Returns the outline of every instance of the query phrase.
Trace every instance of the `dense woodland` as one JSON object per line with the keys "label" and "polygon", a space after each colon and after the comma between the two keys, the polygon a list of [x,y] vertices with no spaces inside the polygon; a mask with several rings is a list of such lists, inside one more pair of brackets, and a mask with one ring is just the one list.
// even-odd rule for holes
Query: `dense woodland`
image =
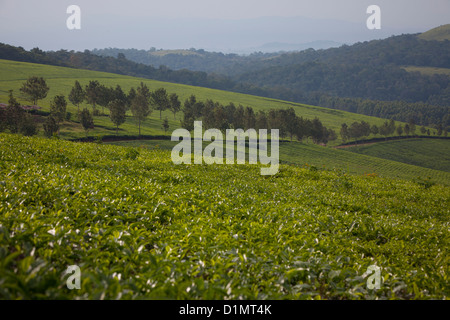
{"label": "dense woodland", "polygon": [[[411,65],[417,66],[450,68],[450,41],[428,41],[420,39],[415,35],[403,35],[384,39],[324,50],[310,50],[276,55],[256,53],[249,56],[226,55],[191,49],[189,54],[171,54],[158,56],[160,60],[169,59],[177,60],[179,64],[169,63],[169,67],[163,65],[156,67],[128,60],[130,56],[139,56],[139,52],[115,49],[99,50],[94,51],[107,55],[113,52],[117,57],[95,55],[89,51],[79,52],[67,51],[45,52],[37,48],[27,51],[22,48],[0,44],[0,58],[21,61],[32,62],[109,72],[171,82],[219,89],[315,105],[407,122],[413,120],[416,124],[450,126],[450,94],[449,77],[445,75],[426,76],[418,72],[407,72],[401,67]],[[212,73],[187,70],[171,70],[170,66],[180,67],[181,61],[187,61],[187,66],[197,70],[199,64],[225,66],[228,71],[207,69]]]}
{"label": "dense woodland", "polygon": [[400,35],[381,40],[375,40],[368,42],[361,42],[350,46],[344,45],[338,48],[332,48],[324,50],[316,50],[312,49],[296,52],[267,53],[257,52],[246,56],[233,54],[226,54],[193,49],[168,51],[152,49],[148,50],[108,48],[104,49],[93,49],[92,53],[107,57],[116,57],[121,53],[128,59],[136,62],[156,66],[164,65],[175,70],[184,69],[221,74],[232,77],[258,70],[263,70],[267,68],[302,64],[314,61],[327,64],[358,64],[378,66],[383,65],[392,65],[401,66],[410,65],[449,68],[450,64],[449,58],[450,50],[448,42],[442,41],[426,41],[419,38],[415,35]]}

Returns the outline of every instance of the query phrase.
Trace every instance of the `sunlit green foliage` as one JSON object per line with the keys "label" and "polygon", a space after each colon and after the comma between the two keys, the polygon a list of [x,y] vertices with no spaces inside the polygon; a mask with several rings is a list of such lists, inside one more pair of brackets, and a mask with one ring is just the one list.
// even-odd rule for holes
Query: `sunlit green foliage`
{"label": "sunlit green foliage", "polygon": [[[450,188],[433,184],[427,188],[417,183],[370,176],[350,176],[337,171],[323,171],[316,168],[299,168],[283,165],[276,176],[261,176],[257,165],[173,165],[169,152],[153,148],[130,148],[89,143],[72,143],[63,140],[0,134],[0,299],[68,298],[73,299],[133,299],[156,298],[189,299],[369,299],[379,298],[406,299],[448,298],[448,265]],[[381,267],[382,285],[380,290],[368,290],[363,276],[371,264]],[[66,267],[76,264],[81,268],[81,290],[66,288]]]}

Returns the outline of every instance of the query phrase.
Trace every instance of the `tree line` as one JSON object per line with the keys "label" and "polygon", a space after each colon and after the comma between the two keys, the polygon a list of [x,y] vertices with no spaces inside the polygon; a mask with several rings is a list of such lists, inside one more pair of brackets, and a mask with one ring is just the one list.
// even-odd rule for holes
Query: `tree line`
{"label": "tree line", "polygon": [[[281,137],[300,140],[311,138],[314,143],[325,143],[337,139],[337,134],[331,129],[326,128],[317,117],[312,120],[297,116],[293,108],[285,109],[271,109],[266,112],[261,110],[256,113],[251,107],[237,106],[231,102],[225,106],[212,100],[200,101],[193,94],[185,100],[183,107],[177,94],[173,93],[169,94],[164,88],[159,88],[152,92],[142,81],[136,89],[132,87],[126,94],[119,84],[114,87],[107,87],[96,80],[92,80],[84,87],[76,80],[68,96],[69,101],[77,108],[78,119],[86,131],[94,127],[93,116],[105,115],[104,108],[108,109],[111,122],[115,125],[117,135],[120,126],[126,121],[126,113],[130,110],[137,122],[139,132],[141,136],[141,125],[153,110],[158,110],[162,121],[162,111],[169,110],[173,113],[175,119],[178,112],[183,111],[183,117],[180,122],[181,126],[192,131],[194,120],[201,119],[205,128],[216,128],[224,131],[232,128],[253,129],[279,129]],[[356,140],[371,134],[384,136],[408,134],[414,135],[416,130],[416,121],[411,118],[408,124],[396,125],[394,119],[385,122],[379,127],[363,121],[353,123],[349,126],[345,123],[341,125],[340,136],[344,142],[350,139]],[[32,135],[37,133],[37,125],[31,114],[23,109],[14,97],[11,89],[7,108],[0,108],[0,131],[7,129],[13,133],[21,132],[26,135]],[[68,103],[64,95],[57,95],[50,101],[50,114],[43,125],[45,135],[51,136],[59,132],[61,121],[70,120],[71,114],[66,111]],[[36,105],[38,101],[45,98],[49,90],[45,80],[41,77],[31,76],[22,86],[20,90],[25,96],[27,100]],[[448,131],[442,124],[435,125],[437,135],[447,135]],[[84,101],[92,106],[92,113],[86,108],[80,111],[80,106]],[[169,127],[167,116],[162,123],[165,133]],[[420,130],[422,134],[431,134],[430,130],[422,126]],[[102,107],[102,112],[98,111],[98,107]]]}
{"label": "tree line", "polygon": [[205,101],[197,101],[195,95],[191,95],[184,103],[183,114],[183,118],[181,123],[182,127],[188,130],[194,130],[194,120],[202,120],[202,124],[205,129],[216,128],[222,131],[229,129],[236,129],[240,128],[246,130],[251,128],[256,130],[263,129],[279,129],[280,137],[289,138],[293,141],[293,137],[300,141],[311,138],[314,143],[326,143],[337,138],[337,136],[334,130],[326,128],[317,117],[312,120],[297,116],[293,108],[285,109],[271,109],[267,112],[261,110],[256,112],[250,107],[245,107],[240,104],[237,107],[234,103],[230,103],[225,106],[218,102],[209,99]]}
{"label": "tree line", "polygon": [[[356,122],[356,121],[349,125],[346,123],[342,123],[340,131],[340,135],[344,143],[351,139],[358,140],[370,136],[371,134],[375,136],[380,135],[386,137],[394,135],[401,136],[404,134],[407,136],[412,135],[412,136],[416,135],[417,127],[413,119],[411,119],[409,123],[403,124],[396,124],[394,119],[390,119],[389,121],[386,120],[382,125],[378,126],[374,124],[372,125],[364,121]],[[448,136],[448,131],[444,129],[442,125],[436,125],[433,134],[439,136]],[[421,134],[430,136],[433,133],[422,125],[419,130]]]}
{"label": "tree line", "polygon": [[[104,115],[105,108],[109,110],[109,116],[112,122],[116,127],[116,134],[120,127],[126,120],[126,113],[129,109],[137,121],[140,135],[142,122],[150,115],[153,109],[160,111],[160,120],[162,116],[162,111],[170,109],[175,118],[182,106],[176,93],[168,94],[164,88],[155,89],[152,93],[142,81],[139,87],[130,89],[128,93],[124,92],[120,85],[114,87],[108,87],[92,79],[84,88],[77,80],[68,95],[68,99],[77,109],[78,119],[86,132],[94,127],[93,116]],[[33,135],[37,133],[37,125],[31,113],[26,111],[15,98],[10,89],[8,105],[4,108],[0,108],[0,131],[7,129],[12,133],[21,132],[26,135]],[[67,110],[68,101],[64,95],[57,95],[50,100],[50,112],[43,125],[45,136],[51,136],[59,132],[61,121],[70,120],[71,115]],[[46,98],[49,90],[45,80],[41,77],[32,76],[25,82],[20,90],[28,101],[36,105],[39,100]],[[92,112],[85,108],[80,111],[80,106],[84,101],[92,106]],[[165,131],[169,128],[167,117],[162,124]],[[102,107],[102,112],[97,108]]]}
{"label": "tree line", "polygon": [[[169,94],[165,88],[159,88],[154,91],[150,91],[148,87],[142,82],[136,89],[133,86],[127,93],[123,91],[120,85],[116,85],[116,87],[107,87],[101,84],[96,80],[92,80],[83,89],[77,80],[69,95],[69,99],[71,103],[79,108],[80,103],[85,101],[92,106],[92,114],[96,116],[104,113],[106,107],[109,111],[109,115],[111,120],[116,127],[116,133],[118,133],[119,128],[126,120],[126,113],[129,109],[138,122],[139,134],[141,136],[141,123],[150,115],[153,110],[159,111],[160,115],[160,120],[162,120],[162,112],[169,109],[176,119],[176,113],[180,111],[181,107],[181,103],[177,94],[173,93]],[[168,120],[164,119],[163,126],[166,132],[168,126]],[[98,105],[102,107],[102,113],[97,109]],[[90,113],[86,108],[81,112]]]}
{"label": "tree line", "polygon": [[[119,84],[114,87],[107,87],[96,80],[92,80],[84,87],[76,80],[68,95],[69,102],[76,106],[78,119],[86,131],[94,127],[93,116],[104,115],[105,107],[109,112],[110,121],[116,126],[116,134],[121,126],[126,120],[126,113],[130,110],[137,122],[139,132],[141,136],[141,125],[153,110],[158,110],[162,121],[162,111],[169,110],[173,113],[175,119],[178,112],[183,111],[183,118],[180,122],[181,126],[189,130],[193,129],[194,120],[202,119],[206,129],[211,128],[217,128],[224,131],[229,128],[280,129],[280,137],[288,137],[292,140],[294,136],[299,140],[311,138],[314,143],[326,143],[337,138],[336,133],[332,130],[325,127],[318,118],[312,120],[297,116],[293,108],[287,109],[272,109],[267,112],[261,111],[255,112],[253,108],[231,103],[225,106],[212,100],[200,101],[193,95],[186,99],[183,106],[177,94],[168,92],[163,87],[152,91],[142,82],[137,88],[132,88],[126,93]],[[8,106],[4,109],[0,109],[0,130],[8,129],[12,133],[21,132],[27,135],[37,134],[37,126],[32,115],[24,110],[13,96],[11,89]],[[55,95],[50,102],[50,112],[43,125],[45,136],[51,136],[59,132],[61,121],[70,120],[71,115],[67,111],[68,102],[64,95]],[[46,97],[49,90],[45,80],[41,77],[32,76],[25,82],[20,90],[28,100],[35,104]],[[80,110],[80,106],[84,101],[91,106],[92,112],[86,108]],[[167,117],[162,125],[166,132],[169,127]],[[101,113],[99,107],[103,108]]]}

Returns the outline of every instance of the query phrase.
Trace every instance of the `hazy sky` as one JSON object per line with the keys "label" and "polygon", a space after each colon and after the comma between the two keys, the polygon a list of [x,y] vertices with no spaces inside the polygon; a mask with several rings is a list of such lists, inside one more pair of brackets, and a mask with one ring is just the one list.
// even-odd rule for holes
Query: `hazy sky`
{"label": "hazy sky", "polygon": [[[421,32],[440,25],[450,23],[450,0],[343,0],[315,0],[311,1],[295,0],[161,0],[156,1],[140,0],[117,1],[111,0],[41,0],[37,1],[9,0],[0,0],[0,42],[23,46],[27,49],[37,46],[41,48],[55,50],[61,48],[80,50],[84,48],[125,47],[147,48],[151,46],[168,48],[183,47],[236,47],[258,45],[273,41],[305,42],[317,40],[330,40],[342,42],[358,41],[402,33]],[[373,4],[380,6],[382,18],[382,31],[368,34],[364,23],[368,19],[367,7]],[[67,7],[74,4],[81,8],[81,30],[68,30],[66,26]],[[278,19],[265,21],[260,18],[257,23],[254,19],[264,17],[286,17],[286,29],[283,29],[283,20]],[[307,21],[315,30],[308,30]],[[272,20],[276,24],[271,27]],[[237,28],[242,30],[242,36]],[[339,35],[335,30],[341,30]]]}

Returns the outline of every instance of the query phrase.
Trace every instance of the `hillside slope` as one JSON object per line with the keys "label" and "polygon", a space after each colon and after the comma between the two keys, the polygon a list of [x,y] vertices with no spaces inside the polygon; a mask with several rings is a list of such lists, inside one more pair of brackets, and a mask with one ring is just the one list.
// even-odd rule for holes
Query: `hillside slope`
{"label": "hillside slope", "polygon": [[[170,152],[75,143],[60,140],[22,137],[0,133],[0,299],[320,299],[446,299],[448,294],[446,249],[449,245],[449,188],[435,185],[427,189],[410,182],[372,177],[356,177],[330,172],[281,166],[279,174],[269,177],[261,175],[257,165],[174,165],[170,159]],[[81,272],[80,290],[68,290],[66,270],[71,265],[79,265]],[[367,288],[367,269],[378,265],[383,281],[378,291]]]}
{"label": "hillside slope", "polygon": [[430,30],[419,35],[418,37],[423,40],[432,41],[441,41],[450,40],[450,24],[446,24]]}
{"label": "hillside slope", "polygon": [[[279,152],[281,163],[303,167],[334,171],[353,175],[364,176],[377,175],[383,177],[399,179],[429,184],[435,183],[450,186],[450,173],[447,169],[450,163],[446,151],[450,146],[450,140],[437,141],[426,138],[426,141],[413,146],[421,145],[417,150],[409,149],[407,141],[402,151],[408,155],[403,157],[398,155],[398,150],[387,149],[390,153],[385,150],[383,154],[377,150],[383,150],[383,143],[371,145],[374,152],[365,152],[365,147],[354,147],[343,149],[337,149],[295,142],[281,142]],[[131,146],[142,148],[170,150],[178,143],[166,140],[137,140],[133,141],[123,141],[109,142],[112,144],[127,147]],[[210,143],[204,143],[204,148]],[[435,147],[442,148],[435,151]],[[403,143],[398,140],[399,145]]]}
{"label": "hillside slope", "polygon": [[[194,55],[170,55],[177,64],[180,59],[208,59],[203,63],[197,60],[195,64],[225,66],[220,70],[212,70],[208,73],[184,69],[175,71],[165,66],[154,67],[128,60],[122,52],[117,57],[102,57],[88,52],[70,52],[63,50],[52,52],[44,52],[36,48],[29,51],[0,43],[0,58],[21,61],[33,62],[117,73],[166,81],[200,86],[250,94],[341,109],[341,103],[327,100],[328,96],[354,99],[424,103],[434,106],[447,107],[450,100],[449,77],[441,74],[430,76],[419,73],[408,73],[402,68],[409,66],[449,68],[450,46],[448,41],[425,41],[412,34],[404,35],[325,50],[308,50],[272,56],[257,54],[245,58],[234,55],[209,54],[197,49]],[[405,110],[398,110],[393,114],[396,120],[407,121],[411,116],[423,124],[437,123],[447,115],[446,110],[438,110],[439,115],[427,121],[417,119],[431,106],[425,105],[412,114],[406,114]],[[351,101],[358,105],[357,112],[371,115],[362,107],[363,101]]]}
{"label": "hillside slope", "polygon": [[401,162],[423,167],[450,172],[450,140],[409,139],[407,140],[403,140],[383,142],[359,147],[346,148],[345,150],[357,153]]}
{"label": "hillside slope", "polygon": [[[162,86],[170,93],[177,93],[182,103],[193,93],[199,100],[204,101],[208,99],[219,102],[225,105],[231,102],[251,107],[256,111],[283,108],[293,107],[298,115],[312,119],[318,116],[324,125],[338,132],[342,123],[363,120],[372,124],[380,125],[385,121],[379,118],[361,115],[353,113],[272,99],[212,89],[171,83],[101,72],[21,62],[16,62],[8,60],[0,60],[0,102],[6,103],[8,99],[8,90],[13,89],[14,95],[20,98],[20,88],[29,76],[34,75],[42,76],[47,80],[50,90],[46,98],[38,103],[46,110],[49,110],[50,100],[56,95],[61,94],[67,97],[76,80],[83,86],[87,85],[90,80],[97,80],[106,86],[115,87],[118,83],[126,93],[132,87],[137,88],[142,80],[152,91]],[[154,112],[144,124],[143,134],[164,134],[158,112]],[[96,117],[96,124],[109,128],[109,131],[101,130],[94,131],[90,134],[113,134],[115,129],[107,117]],[[123,127],[122,135],[136,135],[136,129],[131,116]],[[180,126],[179,120],[173,120],[173,114],[165,110],[163,117],[167,116],[170,122],[170,131]],[[64,136],[72,138],[85,136],[83,132],[71,131]],[[75,114],[77,108],[69,103],[68,111]],[[20,99],[23,103],[27,103],[24,99]],[[88,106],[85,102],[81,107]]]}

